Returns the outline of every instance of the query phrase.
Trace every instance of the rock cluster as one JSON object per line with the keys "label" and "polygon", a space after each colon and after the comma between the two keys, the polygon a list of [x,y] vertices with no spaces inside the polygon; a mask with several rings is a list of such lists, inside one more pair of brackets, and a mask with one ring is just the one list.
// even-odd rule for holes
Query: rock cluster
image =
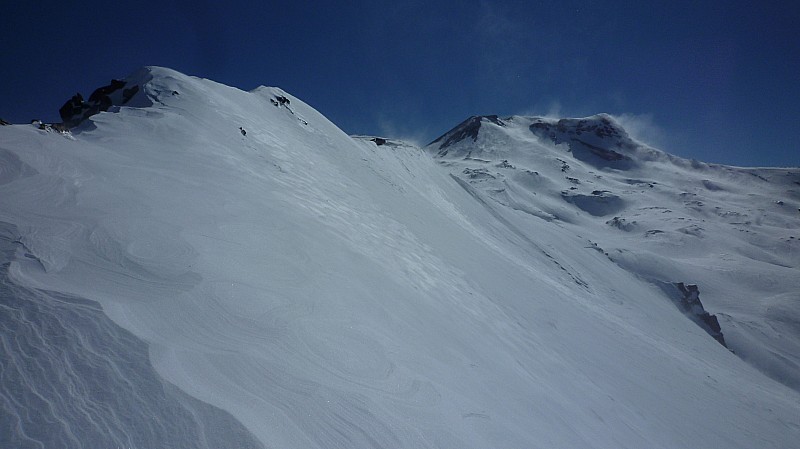
{"label": "rock cluster", "polygon": [[681,297],[673,296],[676,305],[710,335],[722,345],[727,347],[719,322],[716,316],[706,311],[699,298],[699,290],[697,285],[685,284],[682,282],[672,284],[680,292]]}
{"label": "rock cluster", "polygon": [[103,86],[96,89],[89,97],[88,101],[85,101],[80,93],[77,93],[62,106],[59,110],[59,114],[61,118],[63,127],[67,128],[71,128],[76,126],[91,116],[99,112],[106,111],[112,106],[125,104],[139,92],[139,86],[135,85],[129,88],[125,88],[126,81],[113,79],[109,85]]}

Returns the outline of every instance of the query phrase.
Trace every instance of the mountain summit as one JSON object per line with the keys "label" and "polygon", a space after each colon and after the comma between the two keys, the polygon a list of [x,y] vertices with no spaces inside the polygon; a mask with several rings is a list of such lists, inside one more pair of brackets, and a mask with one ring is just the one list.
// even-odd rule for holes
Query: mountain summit
{"label": "mountain summit", "polygon": [[679,159],[634,140],[608,115],[571,119],[487,116],[470,118],[423,149],[388,137],[348,136],[313,108],[280,89],[262,86],[249,92],[152,66],[100,91],[94,102],[74,101],[69,127],[0,126],[0,361],[0,447],[350,448],[790,447],[799,440],[800,384],[799,234],[800,170],[726,167]]}

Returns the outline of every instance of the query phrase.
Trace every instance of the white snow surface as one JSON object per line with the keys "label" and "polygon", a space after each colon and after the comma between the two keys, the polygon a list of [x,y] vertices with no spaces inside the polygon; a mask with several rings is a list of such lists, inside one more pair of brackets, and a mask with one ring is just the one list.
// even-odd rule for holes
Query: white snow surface
{"label": "white snow surface", "polygon": [[[20,248],[7,269],[14,284],[97,301],[112,321],[148,344],[150,362],[160,377],[190,396],[231,414],[267,448],[790,448],[800,441],[800,173],[799,169],[744,169],[683,160],[633,141],[607,116],[588,117],[584,123],[610,126],[618,134],[603,136],[583,131],[581,141],[597,147],[611,142],[622,160],[607,161],[569,141],[576,119],[557,130],[557,120],[529,117],[479,119],[480,131],[441,148],[442,140],[424,149],[391,139],[379,146],[367,137],[350,137],[311,107],[280,89],[261,87],[249,92],[152,66],[128,78],[144,87],[129,104],[94,116],[66,135],[22,125],[0,127],[0,221],[16,225]],[[656,282],[697,283],[705,309],[718,316],[730,352],[684,315]],[[551,125],[553,136],[532,132],[536,122]],[[19,402],[3,418],[27,410]],[[274,105],[279,95],[291,102]]]}

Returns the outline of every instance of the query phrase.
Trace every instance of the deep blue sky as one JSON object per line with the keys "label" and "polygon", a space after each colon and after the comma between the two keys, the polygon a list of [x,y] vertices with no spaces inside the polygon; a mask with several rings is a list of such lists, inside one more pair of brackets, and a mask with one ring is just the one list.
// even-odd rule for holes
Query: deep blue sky
{"label": "deep blue sky", "polygon": [[632,132],[653,145],[679,155],[705,161],[741,165],[800,166],[800,16],[800,2],[794,1],[354,1],[350,2],[262,1],[148,1],[119,3],[94,1],[68,1],[5,2],[0,19],[0,117],[13,122],[26,122],[33,118],[56,121],[59,106],[78,90],[85,94],[144,65],[160,65],[248,90],[262,84],[280,87],[309,103],[349,133],[375,134],[427,143],[472,114],[551,114],[577,117],[605,111],[623,117]]}

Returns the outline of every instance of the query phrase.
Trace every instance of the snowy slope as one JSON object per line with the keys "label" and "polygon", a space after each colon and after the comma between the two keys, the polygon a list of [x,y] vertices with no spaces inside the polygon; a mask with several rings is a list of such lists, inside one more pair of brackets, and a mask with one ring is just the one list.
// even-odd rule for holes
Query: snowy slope
{"label": "snowy slope", "polygon": [[[444,155],[440,140],[425,151],[405,143],[348,136],[316,111],[280,89],[263,87],[247,92],[160,68],[147,68],[127,80],[143,87],[127,104],[93,116],[66,135],[25,125],[0,127],[0,240],[3,250],[3,318],[0,441],[2,447],[60,447],[165,447],[163,435],[172,435],[174,447],[252,447],[343,448],[722,447],[791,447],[800,437],[800,396],[791,370],[780,382],[773,380],[797,362],[796,231],[797,171],[743,170],[690,164],[638,145],[619,149],[624,158],[609,162],[590,149],[566,151],[563,137],[536,136],[527,119],[482,121],[477,132],[452,139]],[[698,283],[704,305],[719,318],[734,355],[679,310],[657,281]],[[765,353],[773,350],[787,365],[763,367],[779,358]],[[617,215],[620,226],[605,225]]]}
{"label": "snowy slope", "polygon": [[746,360],[780,382],[800,391],[800,232],[800,169],[737,168],[689,161],[655,150],[631,139],[610,116],[600,115],[583,119],[550,119],[538,117],[473,117],[427,147],[454,174],[507,213],[536,216],[524,229],[554,228],[608,255],[609,260],[656,285],[681,282],[699,285],[702,302],[719,320],[728,346]]}

